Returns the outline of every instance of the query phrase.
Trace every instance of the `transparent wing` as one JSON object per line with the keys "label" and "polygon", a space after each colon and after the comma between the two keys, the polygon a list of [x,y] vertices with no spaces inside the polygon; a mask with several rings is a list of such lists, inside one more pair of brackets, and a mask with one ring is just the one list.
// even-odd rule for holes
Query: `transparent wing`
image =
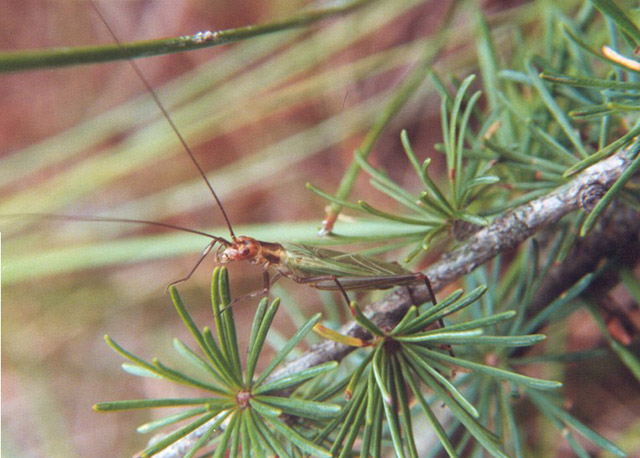
{"label": "transparent wing", "polygon": [[339,278],[350,277],[384,277],[405,276],[412,273],[399,265],[363,255],[353,254],[322,248],[298,244],[283,244],[286,254],[285,267],[300,277],[309,277],[321,275],[334,275]]}

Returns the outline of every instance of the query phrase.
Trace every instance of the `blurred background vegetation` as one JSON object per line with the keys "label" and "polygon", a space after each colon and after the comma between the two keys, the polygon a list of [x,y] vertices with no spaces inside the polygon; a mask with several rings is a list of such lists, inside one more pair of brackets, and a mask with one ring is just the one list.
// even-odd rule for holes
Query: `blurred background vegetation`
{"label": "blurred background vegetation", "polygon": [[[298,30],[283,32],[220,47],[137,60],[195,153],[225,205],[237,233],[274,241],[316,241],[326,202],[304,188],[308,181],[325,190],[334,190],[381,107],[429,46],[446,36],[446,45],[432,68],[441,75],[478,72],[478,13],[484,12],[496,48],[506,54],[533,53],[545,44],[540,38],[551,9],[574,15],[584,2],[510,1],[463,2],[448,28],[436,34],[450,3],[428,0],[373,2],[357,11]],[[180,396],[174,385],[128,377],[116,369],[121,361],[102,341],[107,333],[138,355],[168,354],[172,336],[187,336],[164,291],[167,284],[189,272],[208,239],[141,226],[22,217],[2,219],[2,452],[4,456],[127,456],[142,448],[148,438],[132,434],[136,426],[150,419],[144,411],[106,415],[93,413],[90,406],[102,400]],[[130,218],[167,222],[226,236],[226,229],[210,195],[172,132],[126,61],[2,74],[0,141],[0,214],[39,213]],[[255,0],[239,4],[222,0],[131,0],[99,4],[122,43],[268,22],[298,13],[308,2]],[[104,25],[85,1],[27,1],[0,4],[0,39],[4,51],[113,43]],[[595,360],[571,368],[571,401],[583,422],[609,438],[630,440],[639,429],[640,394],[637,384],[615,360]],[[405,128],[420,159],[432,157],[431,176],[445,171],[444,157],[433,146],[441,141],[440,98],[429,80],[416,93],[382,134],[369,161],[406,189],[420,188],[403,150],[398,135]],[[195,318],[206,323],[209,278],[213,263],[210,259],[180,289]],[[531,456],[568,456],[567,446],[552,430],[529,419]],[[603,338],[586,312],[571,319],[563,331],[573,349],[590,348]],[[333,298],[282,280],[272,295],[285,295],[309,315]],[[230,270],[234,294],[250,293],[261,286],[260,269],[233,265]],[[352,196],[388,209],[393,204],[360,176]],[[275,329],[289,336],[297,321],[279,312]],[[236,318],[250,322],[255,304],[248,302],[236,305]],[[358,234],[380,235],[389,229],[382,223],[360,226]],[[347,217],[338,223],[338,232],[349,235],[352,230]]]}

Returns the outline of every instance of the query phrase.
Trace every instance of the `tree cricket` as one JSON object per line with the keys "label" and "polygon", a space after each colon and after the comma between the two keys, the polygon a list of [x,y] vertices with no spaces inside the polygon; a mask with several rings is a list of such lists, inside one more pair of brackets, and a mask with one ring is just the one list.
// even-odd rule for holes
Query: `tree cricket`
{"label": "tree cricket", "polygon": [[[222,203],[208,179],[202,167],[144,74],[131,57],[126,57],[129,63],[144,85],[173,131],[213,197],[229,231],[230,240],[200,231],[166,223],[132,219],[97,217],[82,218],[73,216],[45,215],[51,218],[142,224],[187,232],[210,238],[211,242],[207,246],[196,263],[186,276],[169,284],[171,286],[188,280],[209,253],[215,250],[216,261],[220,264],[244,261],[260,266],[263,272],[263,289],[247,295],[241,298],[268,294],[271,285],[281,277],[287,277],[297,283],[304,284],[319,290],[339,291],[349,304],[348,291],[387,289],[398,286],[409,286],[423,283],[429,292],[432,303],[436,305],[436,298],[430,282],[426,275],[420,272],[412,272],[395,263],[383,261],[363,255],[346,253],[333,250],[293,243],[278,243],[261,241],[247,236],[236,236],[229,218]],[[122,45],[95,3],[91,1],[92,6],[108,30],[115,43],[123,49]]]}

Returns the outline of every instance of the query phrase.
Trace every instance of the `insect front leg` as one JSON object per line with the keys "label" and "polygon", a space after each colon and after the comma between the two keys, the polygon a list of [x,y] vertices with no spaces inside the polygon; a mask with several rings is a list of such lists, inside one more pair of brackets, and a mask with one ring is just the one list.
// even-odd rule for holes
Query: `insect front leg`
{"label": "insect front leg", "polygon": [[166,290],[168,293],[169,288],[178,284],[186,281],[190,279],[193,274],[197,269],[203,261],[207,255],[211,252],[217,241],[213,240],[212,242],[207,245],[207,246],[202,252],[197,262],[196,263],[186,276],[170,283],[167,285]]}

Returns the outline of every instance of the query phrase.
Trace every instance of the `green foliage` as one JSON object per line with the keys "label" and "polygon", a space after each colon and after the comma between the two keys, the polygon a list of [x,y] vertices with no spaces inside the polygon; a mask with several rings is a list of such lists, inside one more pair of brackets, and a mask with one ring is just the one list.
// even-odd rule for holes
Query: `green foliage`
{"label": "green foliage", "polygon": [[[465,152],[478,148],[463,148],[468,139],[480,137],[471,134],[468,130],[469,119],[481,94],[477,90],[470,98],[465,95],[475,76],[470,75],[462,84],[454,100],[451,100],[447,92],[443,88],[441,111],[445,154],[446,158],[448,183],[448,192],[441,190],[438,185],[429,175],[428,169],[431,163],[430,157],[420,163],[412,147],[406,131],[402,130],[401,137],[402,145],[412,167],[424,186],[424,190],[416,197],[391,180],[384,172],[377,170],[366,161],[364,154],[357,150],[354,156],[356,164],[371,177],[370,183],[377,189],[390,197],[403,207],[408,214],[392,214],[379,209],[372,204],[362,201],[355,204],[344,201],[330,195],[309,184],[308,188],[336,205],[364,212],[369,215],[409,226],[415,226],[416,230],[410,234],[402,233],[395,236],[387,234],[385,241],[392,242],[396,239],[409,240],[419,238],[418,244],[406,259],[407,262],[422,251],[427,252],[433,240],[450,232],[468,231],[462,226],[480,227],[487,224],[487,219],[468,210],[470,205],[487,191],[487,187],[498,182],[499,178],[488,173],[491,166],[490,161],[465,156]],[[467,105],[461,114],[463,101]],[[344,239],[338,236],[337,240]]]}
{"label": "green foliage", "polygon": [[[484,377],[467,377],[459,383],[470,393],[470,401],[481,408],[483,421],[498,426],[494,432],[504,439],[508,456],[527,456],[525,446],[526,439],[517,424],[517,413],[513,408],[524,399],[531,400],[541,416],[546,417],[555,428],[566,437],[570,446],[578,457],[585,454],[584,448],[576,438],[576,434],[584,437],[595,445],[617,456],[626,456],[624,451],[579,421],[575,416],[558,406],[558,401],[563,398],[555,393],[538,391],[534,385],[517,385],[513,379],[508,385],[499,383],[497,379]],[[517,274],[510,288],[492,289],[473,307],[466,311],[472,317],[507,311],[518,311],[517,318],[510,323],[503,321],[494,324],[489,328],[503,339],[523,333],[529,333],[539,329],[543,323],[559,321],[577,309],[576,299],[593,283],[595,275],[589,274],[569,288],[559,297],[534,316],[527,316],[527,310],[533,298],[532,292],[539,288],[551,265],[548,261],[539,271],[531,266],[541,265],[536,243],[531,243],[510,268]],[[516,372],[528,365],[561,361],[578,361],[582,358],[599,358],[603,354],[596,352],[584,355],[568,351],[561,354],[548,354],[538,357],[523,357],[520,349],[495,345],[481,346],[463,346],[460,357],[492,362],[499,367]],[[485,265],[467,278],[467,288],[477,284],[497,282],[502,259],[498,258],[491,271]],[[558,243],[549,255],[551,259],[558,255],[560,247]]]}
{"label": "green foliage", "polygon": [[[449,364],[469,371],[472,378],[486,378],[499,386],[501,380],[507,380],[517,386],[528,387],[535,390],[553,390],[561,387],[559,383],[536,379],[453,355],[453,350],[460,346],[472,348],[509,348],[533,345],[545,338],[541,335],[507,336],[484,335],[484,329],[514,317],[515,312],[505,312],[467,321],[460,321],[450,326],[428,330],[446,317],[459,312],[472,305],[487,289],[481,285],[465,296],[457,290],[434,307],[411,307],[394,328],[386,332],[367,319],[356,303],[350,304],[356,321],[374,336],[366,345],[370,354],[364,357],[349,379],[346,391],[349,401],[341,412],[317,437],[333,444],[331,450],[332,456],[348,456],[362,429],[362,443],[359,456],[376,456],[380,454],[380,436],[384,424],[388,429],[396,456],[419,456],[418,449],[413,430],[414,412],[408,400],[414,397],[449,456],[459,455],[429,404],[444,404],[470,435],[493,456],[505,456],[499,439],[478,420],[480,415],[477,409],[445,374],[450,373]],[[434,394],[428,402],[422,387],[426,387]],[[347,342],[338,336],[335,341]]]}
{"label": "green foliage", "polygon": [[[173,408],[172,413],[139,426],[140,433],[163,432],[142,453],[147,457],[179,444],[188,444],[187,457],[206,452],[218,456],[436,456],[548,456],[558,453],[527,437],[532,424],[545,426],[544,436],[566,444],[577,457],[602,452],[623,456],[636,450],[639,442],[604,437],[583,418],[584,410],[567,408],[582,392],[570,372],[575,365],[603,365],[598,377],[625,370],[624,384],[640,382],[637,336],[615,336],[593,290],[612,277],[620,280],[634,301],[640,299],[640,282],[631,265],[598,258],[589,272],[567,282],[541,305],[536,301],[554,272],[571,263],[577,241],[600,228],[604,216],[623,208],[640,209],[637,175],[640,164],[640,123],[637,6],[625,1],[530,2],[499,17],[484,18],[471,2],[455,2],[434,36],[382,51],[339,68],[330,59],[360,42],[370,31],[387,32],[391,20],[411,14],[418,1],[372,3],[319,29],[319,33],[270,34],[274,31],[302,27],[330,14],[345,12],[370,2],[356,1],[292,16],[290,20],[225,31],[230,40],[266,37],[241,44],[181,85],[159,91],[192,147],[239,130],[297,108],[299,103],[314,104],[318,95],[348,93],[347,76],[363,86],[364,75],[380,77],[418,62],[399,82],[311,126],[288,122],[255,151],[209,176],[225,203],[229,193],[247,194],[250,185],[274,186],[285,195],[290,183],[277,183],[297,162],[361,136],[334,195],[310,183],[307,187],[330,204],[320,241],[315,238],[316,222],[265,224],[234,229],[273,242],[376,243],[370,254],[403,247],[403,260],[418,263],[437,251],[445,262],[448,251],[519,206],[545,195],[612,155],[624,155],[631,163],[612,186],[585,197],[580,207],[533,241],[480,266],[471,255],[457,290],[438,303],[409,306],[403,290],[370,307],[348,306],[355,323],[345,324],[335,303],[326,305],[324,326],[319,313],[306,319],[307,299],[261,300],[250,325],[237,317],[225,269],[215,269],[211,285],[212,327],[199,328],[174,286],[169,289],[173,305],[196,345],[173,340],[181,366],[140,359],[107,336],[107,344],[127,360],[122,369],[133,375],[182,385],[203,395],[96,403],[97,412]],[[104,184],[125,179],[171,157],[172,132],[144,117],[150,102],[143,98],[76,127],[75,133],[51,139],[1,160],[2,168],[13,172],[0,178],[2,186],[61,167],[52,190],[38,182],[15,191],[0,203],[0,214],[81,209],[85,198],[104,193]],[[9,241],[2,281],[13,286],[12,301],[49,276],[172,256],[201,251],[202,243],[191,235],[128,235],[87,247],[74,238],[68,244],[47,241],[20,225],[8,228]],[[163,220],[205,205],[210,197],[191,192],[199,183],[182,183],[115,209],[123,217]],[[442,140],[431,157],[416,147],[419,135],[411,129],[416,104],[423,104],[429,94],[439,94]],[[377,141],[395,125],[407,126],[394,140],[402,170],[411,167],[414,186],[401,181],[407,178],[375,166]],[[62,302],[120,303],[124,296],[146,294],[135,275],[137,284],[100,296],[76,294],[76,283],[53,294]],[[89,50],[95,60],[130,57],[135,53],[180,47],[172,39]],[[304,352],[301,342],[318,343],[311,331],[333,340],[324,363],[292,372],[285,371]],[[566,334],[588,316],[604,338],[587,349],[574,350]],[[0,70],[60,62],[60,50],[13,59],[0,55]],[[360,174],[389,200],[350,196]],[[94,163],[60,167],[67,160],[80,162],[85,150],[114,142]],[[25,345],[10,330],[11,362],[20,365]],[[273,328],[277,311],[285,309],[294,325],[291,333]],[[19,324],[41,313],[46,319],[54,313],[45,307],[18,317]],[[455,20],[461,11],[478,22],[460,28]],[[100,271],[94,281],[107,284],[115,278]],[[476,54],[451,50],[474,43]],[[400,313],[379,317],[401,301]],[[460,60],[440,67],[442,54]],[[317,54],[325,55],[327,71],[318,67]],[[29,296],[10,311],[29,306]],[[238,342],[247,333],[247,351]],[[618,436],[634,436],[631,426]],[[289,206],[288,195],[275,206]],[[72,60],[87,58],[82,50]]]}
{"label": "green foliage", "polygon": [[266,298],[262,300],[256,312],[251,330],[248,356],[243,372],[237,338],[237,331],[232,308],[226,269],[215,268],[212,279],[212,306],[214,321],[213,330],[206,327],[200,331],[185,307],[175,287],[169,289],[176,310],[198,345],[200,354],[176,338],[173,345],[183,359],[197,370],[199,376],[191,376],[185,372],[167,367],[157,359],[148,362],[128,352],[107,336],[106,341],[115,351],[133,363],[123,368],[134,375],[165,379],[172,382],[208,391],[213,396],[187,399],[163,399],[105,402],[94,405],[95,411],[111,411],[168,407],[195,406],[184,412],[172,415],[140,427],[139,431],[146,433],[187,420],[187,423],[143,450],[142,456],[154,455],[198,428],[205,428],[185,456],[194,456],[202,447],[207,446],[215,433],[216,456],[223,456],[228,450],[236,457],[241,449],[243,456],[265,456],[270,453],[289,457],[294,449],[316,456],[330,456],[327,451],[310,441],[283,420],[281,416],[292,416],[315,421],[333,417],[340,410],[338,405],[318,402],[293,395],[284,397],[279,393],[296,387],[319,375],[335,369],[337,363],[331,362],[284,377],[268,378],[276,367],[305,336],[320,318],[318,314],[305,323],[276,355],[258,377],[254,377],[259,358],[268,332],[279,306],[278,298],[269,305]]}
{"label": "green foliage", "polygon": [[[587,7],[575,21],[550,6],[547,33],[563,32],[539,54],[529,54],[518,62],[499,64],[486,25],[481,22],[482,39],[479,45],[488,97],[493,106],[482,112],[476,105],[482,94],[478,90],[469,96],[468,90],[475,77],[471,75],[460,83],[453,81],[457,93],[451,95],[442,80],[434,75],[434,84],[442,98],[441,113],[444,143],[440,146],[446,160],[447,191],[443,191],[430,177],[427,170],[432,160],[427,157],[421,166],[405,132],[401,136],[405,151],[424,188],[418,197],[413,195],[388,178],[383,171],[376,170],[356,151],[353,161],[371,176],[371,184],[404,207],[408,214],[391,214],[365,202],[349,203],[333,197],[310,185],[308,187],[333,203],[377,217],[415,227],[413,233],[387,237],[387,242],[398,238],[403,245],[417,239],[418,243],[406,260],[410,260],[422,250],[426,251],[436,237],[462,239],[488,222],[487,216],[494,215],[545,194],[577,173],[622,149],[635,161],[609,190],[597,196],[593,207],[586,207],[588,215],[572,215],[571,224],[580,227],[580,235],[586,235],[618,193],[638,208],[640,199],[626,186],[640,166],[639,149],[640,117],[637,103],[638,95],[637,68],[605,56],[587,44],[590,28],[597,28],[599,18]],[[628,41],[618,44],[616,25],[633,37],[637,30],[628,16],[612,2],[593,2],[612,20],[611,37],[615,52],[624,56],[634,53],[634,44]],[[602,71],[592,63],[594,56],[610,64],[608,78],[597,77]],[[618,134],[625,126],[632,126],[623,134]]]}
{"label": "green foliage", "polygon": [[[130,353],[107,336],[106,341],[116,352],[130,361],[122,367],[132,375],[162,379],[212,393],[208,397],[151,399],[105,402],[94,405],[96,412],[190,406],[187,410],[143,425],[138,430],[145,433],[187,422],[145,449],[142,456],[152,456],[198,429],[198,437],[185,456],[192,456],[203,447],[215,446],[215,456],[223,456],[228,449],[233,455],[260,456],[270,453],[288,457],[300,452],[317,456],[350,456],[355,440],[362,434],[361,456],[380,454],[383,437],[390,435],[396,456],[418,456],[412,425],[410,398],[414,397],[438,434],[444,448],[452,457],[458,454],[428,404],[444,403],[472,436],[494,456],[504,456],[499,439],[478,421],[479,413],[445,374],[449,371],[449,364],[465,369],[475,376],[485,377],[497,384],[502,380],[533,390],[554,390],[562,384],[533,378],[488,365],[445,354],[458,346],[512,348],[532,345],[545,338],[541,335],[485,336],[484,329],[514,317],[515,312],[506,312],[455,324],[446,328],[429,329],[445,318],[472,305],[488,288],[481,286],[465,296],[458,290],[433,307],[410,308],[402,320],[388,333],[368,320],[355,302],[349,305],[357,321],[375,337],[366,344],[369,352],[347,381],[345,395],[348,400],[341,409],[339,399],[331,400],[345,388],[345,381],[332,382],[337,362],[330,362],[284,376],[271,376],[276,368],[320,320],[319,314],[308,320],[270,361],[260,374],[256,374],[260,354],[280,303],[278,298],[269,305],[266,298],[262,300],[255,314],[249,339],[247,359],[243,370],[237,339],[238,330],[235,322],[226,269],[215,268],[212,278],[212,310],[214,327],[199,329],[183,303],[175,287],[169,289],[176,310],[199,347],[198,353],[176,338],[173,345],[180,355],[199,375],[168,367],[156,358],[148,362]],[[315,378],[325,385],[320,394],[312,395],[302,386]],[[433,399],[427,402],[423,386],[434,393]]]}
{"label": "green foliage", "polygon": [[[238,41],[307,26],[325,18],[349,12],[365,5],[372,0],[355,0],[341,5],[308,11],[280,21],[253,26],[249,26],[213,32],[199,32],[193,35],[167,39],[153,40],[128,44],[116,43],[104,46],[91,46],[71,49],[65,48],[41,51],[29,51],[0,53],[0,72],[8,72],[32,69],[95,63],[181,52],[232,43]],[[91,4],[98,15],[102,17],[101,11]]]}

